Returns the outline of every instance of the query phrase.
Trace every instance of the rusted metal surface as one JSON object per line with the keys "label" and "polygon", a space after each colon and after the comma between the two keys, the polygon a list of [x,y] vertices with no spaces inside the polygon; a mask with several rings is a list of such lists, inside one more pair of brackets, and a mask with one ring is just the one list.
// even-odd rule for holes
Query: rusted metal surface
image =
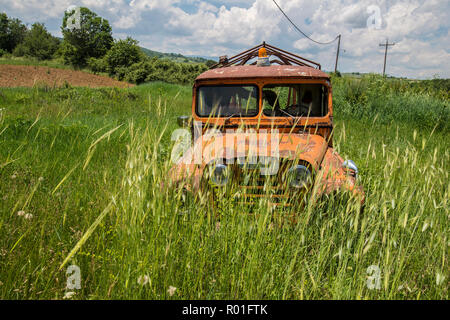
{"label": "rusted metal surface", "polygon": [[320,70],[305,66],[283,65],[273,65],[265,67],[260,67],[252,65],[244,65],[242,66],[233,66],[208,70],[197,77],[195,81],[218,79],[238,79],[261,78],[275,78],[284,79],[295,78],[318,79],[330,79],[329,75]]}
{"label": "rusted metal surface", "polygon": [[[257,156],[266,156],[272,154],[271,143],[267,143],[267,148],[260,148],[262,138],[260,133],[255,133],[255,139],[245,138],[245,133],[226,133],[214,135],[209,137],[201,136],[181,159],[179,167],[189,168],[194,169],[189,165],[183,165],[183,163],[190,163],[194,157],[194,152],[201,151],[202,157],[202,161],[201,168],[217,159],[222,159],[223,162],[237,157],[237,150],[242,150],[243,155],[248,156],[250,150],[252,150],[252,155]],[[292,160],[298,159],[303,160],[311,164],[314,170],[318,170],[327,149],[327,142],[322,136],[311,134],[296,134],[282,133],[278,135],[277,146],[280,158]],[[267,142],[276,140],[270,133],[264,133],[264,138]]]}

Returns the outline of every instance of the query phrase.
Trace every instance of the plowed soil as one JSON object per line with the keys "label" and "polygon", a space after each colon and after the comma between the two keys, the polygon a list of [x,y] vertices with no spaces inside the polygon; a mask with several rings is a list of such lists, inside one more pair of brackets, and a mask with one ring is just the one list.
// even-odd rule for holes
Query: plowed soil
{"label": "plowed soil", "polygon": [[124,82],[118,81],[108,77],[92,74],[85,72],[66,69],[61,69],[38,66],[4,65],[0,65],[0,87],[32,87],[36,85],[45,85],[58,87],[67,83],[73,86],[94,87],[119,87],[124,88],[133,86],[134,85]]}

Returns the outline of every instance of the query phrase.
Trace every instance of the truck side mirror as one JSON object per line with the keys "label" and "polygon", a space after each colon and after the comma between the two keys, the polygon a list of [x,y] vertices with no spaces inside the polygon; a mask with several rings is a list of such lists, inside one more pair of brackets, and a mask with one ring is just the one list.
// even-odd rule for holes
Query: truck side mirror
{"label": "truck side mirror", "polygon": [[186,116],[182,115],[184,116],[180,116],[177,118],[177,122],[179,126],[184,128],[189,126],[189,125],[191,118],[188,116]]}

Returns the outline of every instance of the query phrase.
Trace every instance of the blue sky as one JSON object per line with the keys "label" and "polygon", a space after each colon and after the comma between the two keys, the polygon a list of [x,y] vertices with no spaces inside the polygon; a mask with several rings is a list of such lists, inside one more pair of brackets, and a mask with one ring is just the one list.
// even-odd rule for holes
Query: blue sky
{"label": "blue sky", "polygon": [[[325,70],[333,70],[337,44],[318,45],[306,39],[294,29],[278,10],[272,0],[233,0],[227,1],[207,0],[0,0],[0,10],[27,23],[43,22],[52,34],[61,36],[60,27],[64,11],[71,5],[87,7],[109,21],[116,38],[132,37],[140,41],[140,45],[153,50],[191,55],[218,57],[225,54],[232,55],[264,41],[321,63]],[[450,78],[450,32],[450,0],[328,0],[324,1],[306,0],[275,0],[302,30],[313,38],[325,42],[342,33],[341,51],[339,69],[344,72],[382,72],[384,52],[379,44],[387,38],[396,45],[389,48],[387,74],[417,78]]]}

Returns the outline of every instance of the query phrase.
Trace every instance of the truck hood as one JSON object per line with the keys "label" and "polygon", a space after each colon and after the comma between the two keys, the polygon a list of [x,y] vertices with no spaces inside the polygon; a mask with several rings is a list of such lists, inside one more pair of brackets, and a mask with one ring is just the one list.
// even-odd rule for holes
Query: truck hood
{"label": "truck hood", "polygon": [[278,156],[279,158],[293,160],[297,159],[307,161],[315,170],[319,169],[325,154],[328,147],[327,141],[321,136],[307,133],[281,133],[277,134],[265,133],[255,133],[251,135],[240,133],[223,133],[221,134],[209,137],[205,135],[196,141],[193,148],[198,152],[201,147],[203,158],[202,164],[207,164],[221,158],[224,160],[234,158],[252,156],[265,157]]}

